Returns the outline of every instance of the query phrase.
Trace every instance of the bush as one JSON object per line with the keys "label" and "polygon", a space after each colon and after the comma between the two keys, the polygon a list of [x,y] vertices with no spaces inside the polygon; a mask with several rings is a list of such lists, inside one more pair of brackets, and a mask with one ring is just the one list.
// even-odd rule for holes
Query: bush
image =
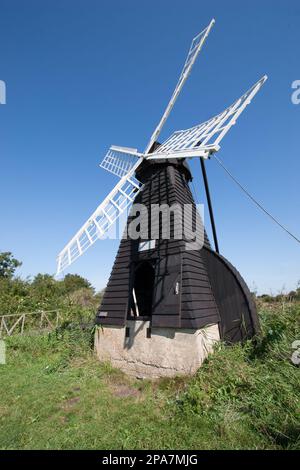
{"label": "bush", "polygon": [[[56,280],[52,275],[46,274],[37,274],[32,280],[28,279],[24,280],[13,276],[14,269],[21,263],[14,259],[11,253],[0,253],[0,263],[2,267],[3,275],[0,272],[0,315],[34,312],[42,310],[59,310],[63,322],[69,324],[73,322],[90,322],[94,320],[96,310],[100,303],[101,299],[101,294],[95,294],[94,288],[88,281],[80,276],[75,274],[66,275],[63,280]],[[4,275],[5,273],[9,273],[9,275]]]}
{"label": "bush", "polygon": [[[27,315],[26,318],[24,331],[27,333],[40,330],[41,315],[38,313],[42,311],[47,311],[47,318],[44,317],[42,325],[43,329],[49,329],[49,325],[47,319],[54,325],[56,321],[56,315],[59,314],[59,325],[67,326],[80,324],[82,326],[94,324],[96,310],[99,304],[99,299],[86,289],[82,289],[73,293],[69,296],[57,289],[57,285],[51,295],[47,289],[38,289],[36,283],[34,286],[29,282],[17,279],[13,280],[0,280],[0,315],[5,315],[37,312],[36,315]],[[6,317],[5,321],[8,328],[12,328],[18,317]],[[22,323],[20,321],[13,332],[16,334],[20,332]]]}

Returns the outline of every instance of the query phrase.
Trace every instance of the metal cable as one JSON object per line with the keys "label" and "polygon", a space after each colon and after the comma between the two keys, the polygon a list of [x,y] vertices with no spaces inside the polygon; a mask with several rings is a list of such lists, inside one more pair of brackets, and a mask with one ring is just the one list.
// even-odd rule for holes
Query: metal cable
{"label": "metal cable", "polygon": [[225,171],[230,177],[240,188],[248,197],[251,201],[255,203],[258,208],[260,209],[280,227],[289,235],[294,239],[300,244],[300,239],[298,238],[292,233],[283,225],[272,215],[253,197],[231,173],[216,155],[213,155],[216,160]]}

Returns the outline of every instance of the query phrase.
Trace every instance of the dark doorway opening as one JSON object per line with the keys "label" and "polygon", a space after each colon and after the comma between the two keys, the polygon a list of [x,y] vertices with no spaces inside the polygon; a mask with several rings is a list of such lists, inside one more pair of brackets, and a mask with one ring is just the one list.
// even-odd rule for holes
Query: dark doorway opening
{"label": "dark doorway opening", "polygon": [[133,290],[131,297],[131,312],[133,312],[135,317],[151,317],[152,313],[152,307],[153,295],[155,276],[155,270],[151,263],[147,261],[145,261],[138,264],[135,269],[134,273],[134,277]]}

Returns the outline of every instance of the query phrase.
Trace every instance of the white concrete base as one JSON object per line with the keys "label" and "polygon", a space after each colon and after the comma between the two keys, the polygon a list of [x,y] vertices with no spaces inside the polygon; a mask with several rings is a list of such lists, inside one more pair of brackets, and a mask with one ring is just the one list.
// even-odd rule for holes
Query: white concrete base
{"label": "white concrete base", "polygon": [[151,338],[147,338],[147,329],[150,325],[149,321],[137,320],[129,320],[126,325],[129,329],[129,337],[125,337],[125,327],[107,326],[97,328],[95,334],[95,350],[100,361],[110,361],[114,367],[119,368],[129,375],[141,378],[157,378],[165,376],[170,377],[178,375],[187,375],[195,373],[209,353],[213,351],[213,344],[220,340],[218,324],[215,324],[199,330],[166,328],[151,328]]}

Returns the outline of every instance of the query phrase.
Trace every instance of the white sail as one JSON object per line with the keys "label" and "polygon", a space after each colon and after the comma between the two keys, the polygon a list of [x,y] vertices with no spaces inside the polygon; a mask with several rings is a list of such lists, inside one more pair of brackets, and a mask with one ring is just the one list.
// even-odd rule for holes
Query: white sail
{"label": "white sail", "polygon": [[195,157],[200,156],[206,158],[220,149],[220,142],[230,129],[236,122],[238,118],[267,80],[266,74],[245,93],[230,106],[221,113],[205,122],[188,129],[176,131],[164,142],[159,146],[155,152],[148,155],[146,159],[184,158]]}
{"label": "white sail", "polygon": [[57,275],[69,266],[89,248],[94,244],[96,240],[104,235],[116,221],[120,216],[132,203],[137,194],[140,190],[142,186],[139,181],[135,179],[134,172],[143,160],[139,159],[132,168],[130,172],[123,176],[119,182],[83,225],[80,229],[68,243],[59,254],[57,260]]}

